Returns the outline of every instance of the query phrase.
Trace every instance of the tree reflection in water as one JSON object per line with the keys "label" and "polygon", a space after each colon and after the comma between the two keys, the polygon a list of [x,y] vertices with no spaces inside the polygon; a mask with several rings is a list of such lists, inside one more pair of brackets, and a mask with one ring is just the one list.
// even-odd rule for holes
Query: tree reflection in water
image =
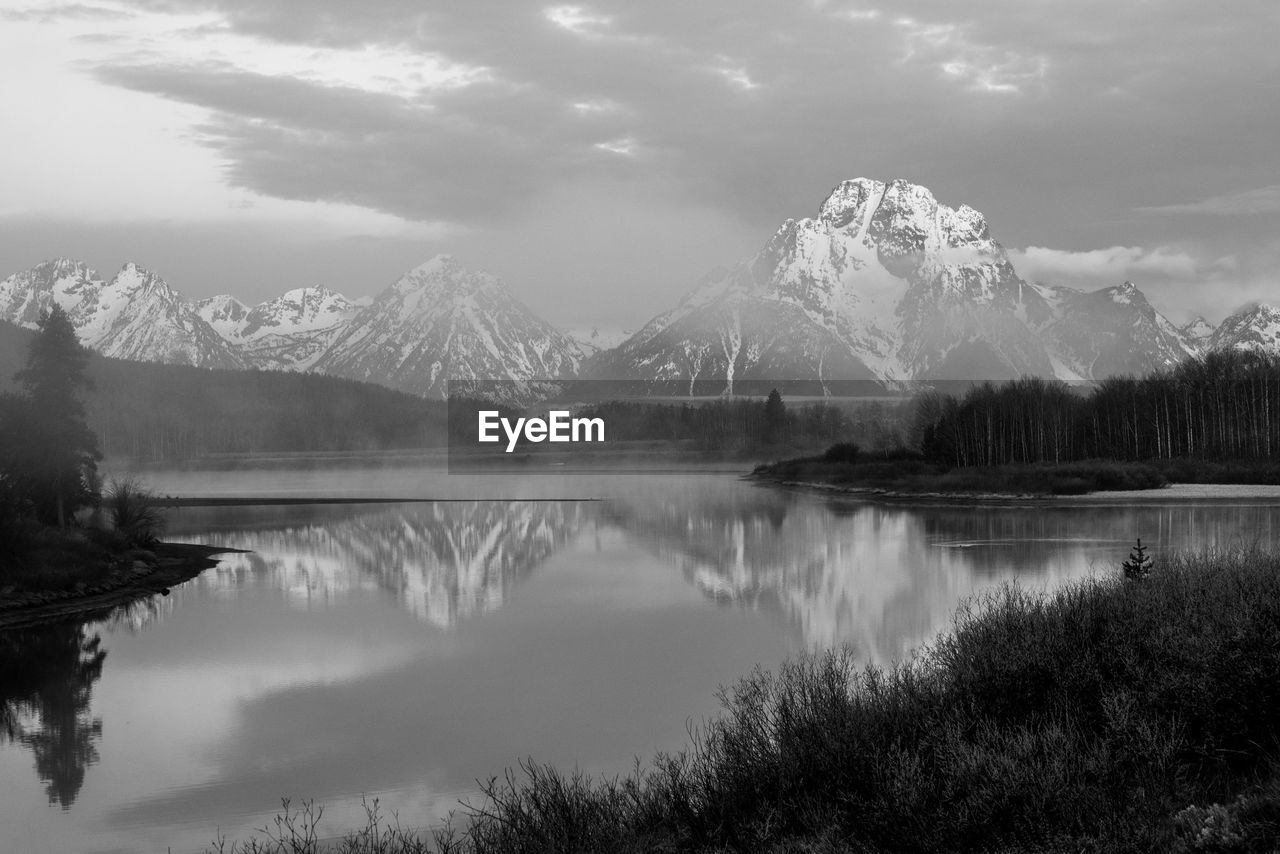
{"label": "tree reflection in water", "polygon": [[0,740],[20,744],[33,751],[36,773],[44,784],[50,803],[69,809],[82,788],[87,768],[98,760],[97,744],[102,734],[102,721],[90,713],[91,690],[101,675],[107,651],[101,649],[101,637],[81,624],[62,624],[0,631]]}

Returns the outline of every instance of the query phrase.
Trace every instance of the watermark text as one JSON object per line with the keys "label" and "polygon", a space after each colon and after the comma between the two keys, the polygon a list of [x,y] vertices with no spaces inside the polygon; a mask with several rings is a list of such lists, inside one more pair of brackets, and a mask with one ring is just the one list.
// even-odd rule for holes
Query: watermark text
{"label": "watermark text", "polygon": [[569,410],[550,410],[546,419],[538,417],[520,417],[513,420],[501,416],[498,410],[478,410],[478,441],[482,443],[500,443],[505,433],[506,444],[505,453],[513,453],[522,435],[526,442],[539,443],[546,441],[553,443],[599,443],[605,441],[605,426],[602,418],[573,417]]}

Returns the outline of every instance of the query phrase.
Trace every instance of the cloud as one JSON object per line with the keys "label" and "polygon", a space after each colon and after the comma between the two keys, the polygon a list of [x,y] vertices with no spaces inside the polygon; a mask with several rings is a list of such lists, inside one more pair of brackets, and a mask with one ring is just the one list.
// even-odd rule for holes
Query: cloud
{"label": "cloud", "polygon": [[561,5],[548,8],[544,10],[545,17],[552,23],[561,28],[578,35],[596,35],[611,24],[611,19],[606,16],[594,15],[580,6],[566,5]]}
{"label": "cloud", "polygon": [[[776,202],[779,187],[802,187],[807,200],[851,173],[877,171],[875,162],[928,150],[929,141],[893,135],[896,118],[880,108],[905,88],[919,88],[916,107],[959,132],[968,119],[949,99],[961,91],[1015,93],[1045,73],[1035,56],[986,38],[974,23],[894,23],[870,8],[797,8],[780,0],[756,2],[748,26],[735,3],[712,4],[695,17],[676,0],[630,5],[619,0],[542,6],[487,0],[427,9],[409,0],[375,0],[363,5],[317,0],[304,9],[236,0],[142,0],[132,7],[150,23],[139,43],[85,64],[97,81],[211,111],[191,135],[226,163],[225,175],[238,187],[291,199],[315,198],[367,205],[399,216],[473,223],[527,209],[556,182],[641,168],[652,186],[759,221],[775,222],[788,212]],[[858,160],[831,147],[818,159],[807,152],[829,131],[852,133],[861,143]],[[939,6],[919,21],[937,20],[949,7]],[[636,158],[637,139],[652,156]]]}
{"label": "cloud", "polygon": [[759,88],[759,84],[752,80],[745,68],[729,64],[729,59],[721,57],[725,64],[712,69],[734,86],[743,90],[748,91]]}
{"label": "cloud", "polygon": [[1280,183],[1259,188],[1209,197],[1196,202],[1140,207],[1136,210],[1145,213],[1167,215],[1177,215],[1181,214],[1223,216],[1244,216],[1280,213]]}
{"label": "cloud", "polygon": [[0,10],[0,20],[23,22],[53,23],[64,20],[92,21],[90,20],[115,21],[131,18],[132,14],[127,11],[108,5],[85,3],[53,3]]}
{"label": "cloud", "polygon": [[922,61],[934,65],[946,78],[955,80],[978,92],[1006,94],[1021,94],[1030,87],[1043,81],[1048,71],[1048,60],[1044,56],[975,41],[963,26],[953,23],[923,23],[911,17],[901,17],[894,21],[904,40],[903,62]]}
{"label": "cloud", "polygon": [[1074,251],[1031,246],[1021,250],[1010,250],[1009,256],[1020,275],[1027,279],[1056,283],[1064,279],[1072,281],[1089,280],[1101,283],[1117,283],[1125,279],[1147,276],[1175,279],[1192,279],[1203,273],[1204,265],[1191,254],[1166,247],[1158,247],[1149,250],[1138,246],[1115,246],[1096,250]]}
{"label": "cloud", "polygon": [[596,143],[596,148],[614,154],[627,157],[633,156],[637,153],[638,147],[637,141],[633,138],[627,138],[620,139]]}

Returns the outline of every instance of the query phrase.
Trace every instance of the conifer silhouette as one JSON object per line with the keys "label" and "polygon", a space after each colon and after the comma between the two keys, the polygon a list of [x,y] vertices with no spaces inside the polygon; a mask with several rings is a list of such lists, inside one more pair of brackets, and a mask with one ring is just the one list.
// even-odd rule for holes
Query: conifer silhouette
{"label": "conifer silhouette", "polygon": [[1139,537],[1135,546],[1122,566],[1126,579],[1136,580],[1146,577],[1150,572],[1152,565],[1152,559],[1146,554],[1147,550],[1142,544]]}

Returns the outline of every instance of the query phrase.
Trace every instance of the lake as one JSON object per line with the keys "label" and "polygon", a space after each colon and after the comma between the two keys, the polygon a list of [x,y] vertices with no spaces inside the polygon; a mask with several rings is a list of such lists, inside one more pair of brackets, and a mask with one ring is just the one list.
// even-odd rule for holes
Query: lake
{"label": "lake", "polygon": [[625,773],[636,759],[687,744],[689,727],[717,711],[716,688],[808,648],[848,644],[868,663],[899,660],[947,626],[959,602],[1009,582],[1045,589],[1095,573],[1115,573],[1137,535],[1155,551],[1276,543],[1280,536],[1280,500],[1269,498],[1093,503],[910,506],[780,490],[744,482],[730,472],[458,476],[404,459],[236,470],[148,472],[159,493],[202,496],[438,498],[432,502],[184,508],[170,511],[167,539],[245,548],[185,585],[97,622],[0,633],[0,673],[20,699],[0,710],[0,850],[30,852],[200,851],[221,831],[236,839],[269,822],[283,796],[325,805],[323,827],[335,833],[362,820],[361,799],[375,799],[410,825],[440,819],[484,780],[528,757],[594,773]]}

